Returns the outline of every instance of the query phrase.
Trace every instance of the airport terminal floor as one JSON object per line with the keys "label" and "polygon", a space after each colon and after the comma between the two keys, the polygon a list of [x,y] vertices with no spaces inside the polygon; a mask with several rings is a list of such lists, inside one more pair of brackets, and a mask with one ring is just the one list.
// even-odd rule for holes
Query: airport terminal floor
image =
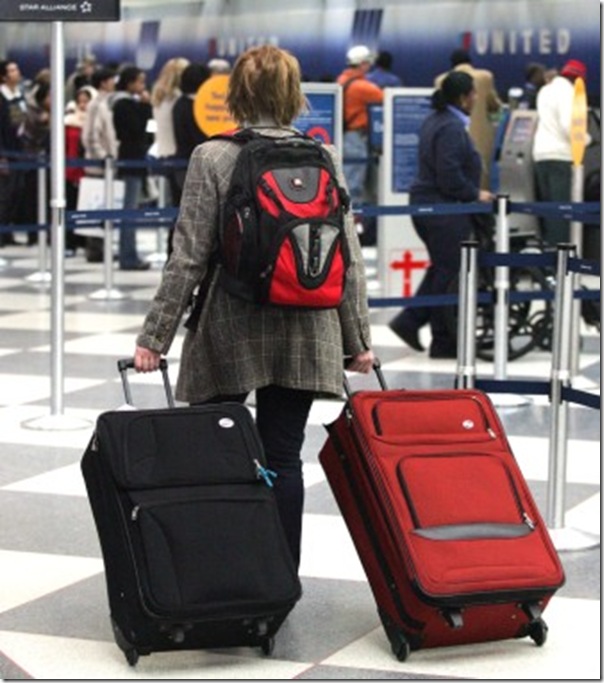
{"label": "airport terminal floor", "polygon": [[[109,620],[100,549],[80,471],[80,460],[99,412],[121,406],[124,400],[115,361],[133,352],[135,336],[159,278],[160,264],[145,272],[114,272],[114,286],[125,295],[120,301],[95,300],[89,295],[103,287],[102,265],[88,263],[81,254],[65,261],[64,415],[85,422],[81,429],[35,429],[51,409],[50,289],[27,279],[37,270],[37,249],[14,245],[0,250],[0,430],[0,565],[3,571],[0,598],[0,668],[3,679],[119,679],[457,679],[601,679],[600,546],[560,553],[567,579],[543,614],[550,630],[543,648],[526,639],[413,652],[403,664],[392,655],[359,561],[316,456],[326,437],[324,426],[340,413],[342,401],[318,401],[313,408],[304,448],[306,498],[301,573],[304,594],[280,630],[271,657],[251,649],[172,652],[141,657],[135,668],[129,666],[114,641]],[[565,526],[600,534],[600,412],[580,405],[570,405]],[[514,451],[543,514],[546,507],[550,411],[547,397],[534,396],[520,405],[498,406]],[[453,388],[455,361],[433,360],[408,348],[386,326],[394,310],[372,309],[373,342],[392,388]],[[600,394],[600,334],[593,328],[584,328],[577,387]],[[550,378],[551,353],[534,351],[508,365],[509,378]],[[160,406],[162,398],[160,375],[132,376],[134,398],[141,407]],[[178,370],[179,335],[167,359],[173,384]],[[148,255],[155,247],[154,233],[138,232]],[[478,376],[492,377],[493,365],[479,360]],[[365,249],[369,271],[375,275],[375,250]],[[369,386],[372,378],[350,376],[354,387]]]}

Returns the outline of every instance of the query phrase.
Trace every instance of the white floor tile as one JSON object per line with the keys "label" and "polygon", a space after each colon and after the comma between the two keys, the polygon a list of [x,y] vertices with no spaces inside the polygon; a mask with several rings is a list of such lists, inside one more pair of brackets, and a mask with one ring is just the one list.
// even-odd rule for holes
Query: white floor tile
{"label": "white floor tile", "polygon": [[72,496],[85,497],[87,494],[79,463],[78,463],[49,471],[36,476],[21,480],[1,488],[2,490],[35,493],[54,494]]}
{"label": "white floor tile", "polygon": [[[258,650],[250,649],[241,655],[218,654],[201,650],[177,652],[155,653],[149,656],[141,657],[136,667],[129,666],[123,654],[114,643],[66,638],[17,632],[0,631],[0,649],[7,657],[16,662],[34,678],[48,680],[235,680],[287,680],[292,679],[309,667],[309,663],[284,661],[263,657]],[[58,652],[63,652],[66,656],[56,657]]]}
{"label": "white floor tile", "polygon": [[[22,375],[0,374],[0,405],[15,405],[42,400],[51,396],[52,391],[51,378],[39,375]],[[104,380],[68,378],[64,382],[64,389],[65,393],[82,390],[102,384]]]}
{"label": "white floor tile", "polygon": [[600,648],[600,603],[596,601],[554,597],[544,615],[549,628],[548,639],[543,647],[537,647],[530,638],[452,647],[421,650],[412,653],[406,662],[398,662],[392,654],[385,633],[381,627],[341,650],[323,662],[328,665],[370,669],[428,676],[449,676],[471,679],[525,680],[530,679],[553,680],[559,679],[574,680],[592,679],[599,680],[601,675]]}
{"label": "white floor tile", "polygon": [[305,514],[304,516],[300,575],[306,577],[362,581],[366,581],[366,577],[345,523],[341,517],[332,515]]}
{"label": "white floor tile", "polygon": [[[13,551],[0,549],[0,565],[2,569],[2,591],[0,591],[0,611],[6,611],[104,571],[101,559]],[[3,645],[0,641],[0,651]]]}

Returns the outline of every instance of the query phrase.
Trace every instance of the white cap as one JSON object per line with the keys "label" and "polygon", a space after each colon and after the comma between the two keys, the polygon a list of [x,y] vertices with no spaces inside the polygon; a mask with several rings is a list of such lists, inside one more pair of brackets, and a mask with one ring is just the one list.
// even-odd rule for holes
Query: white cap
{"label": "white cap", "polygon": [[364,45],[356,45],[349,49],[346,55],[347,63],[352,66],[357,66],[365,62],[373,62],[373,55],[370,49]]}

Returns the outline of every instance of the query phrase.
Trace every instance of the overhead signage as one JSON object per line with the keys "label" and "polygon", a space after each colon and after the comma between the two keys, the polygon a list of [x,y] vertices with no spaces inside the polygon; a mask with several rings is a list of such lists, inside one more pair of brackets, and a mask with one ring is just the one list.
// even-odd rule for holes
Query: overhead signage
{"label": "overhead signage", "polygon": [[86,0],[42,1],[0,0],[0,22],[52,22],[56,21],[67,22],[89,22],[120,21],[120,0]]}

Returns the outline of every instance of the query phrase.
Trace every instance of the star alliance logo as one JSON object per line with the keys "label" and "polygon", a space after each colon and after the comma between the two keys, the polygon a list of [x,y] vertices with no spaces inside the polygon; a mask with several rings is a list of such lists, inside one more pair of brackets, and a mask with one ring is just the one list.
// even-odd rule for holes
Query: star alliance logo
{"label": "star alliance logo", "polygon": [[91,13],[93,8],[92,3],[87,0],[83,0],[85,1],[80,4],[80,10],[83,14],[90,13]]}

